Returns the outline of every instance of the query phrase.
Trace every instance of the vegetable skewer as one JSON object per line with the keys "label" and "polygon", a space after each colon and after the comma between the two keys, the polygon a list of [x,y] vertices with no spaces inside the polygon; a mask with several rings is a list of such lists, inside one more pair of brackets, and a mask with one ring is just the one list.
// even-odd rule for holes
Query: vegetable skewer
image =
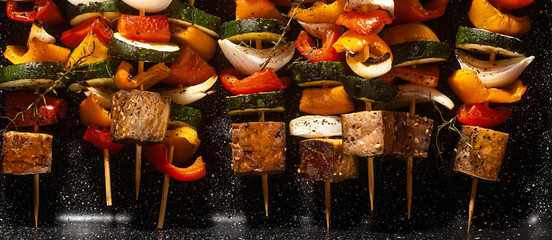
{"label": "vegetable skewer", "polygon": [[[39,203],[39,175],[40,174],[36,173],[34,175],[34,212],[35,228],[36,230],[38,223]],[[34,132],[37,133],[39,132],[39,127],[40,126],[36,125],[34,127]]]}

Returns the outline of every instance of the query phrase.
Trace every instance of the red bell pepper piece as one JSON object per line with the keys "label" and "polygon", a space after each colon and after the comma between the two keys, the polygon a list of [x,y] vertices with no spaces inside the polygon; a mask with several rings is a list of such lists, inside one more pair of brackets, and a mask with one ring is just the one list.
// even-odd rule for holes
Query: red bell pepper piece
{"label": "red bell pepper piece", "polygon": [[361,34],[365,35],[378,34],[383,28],[387,24],[392,23],[393,19],[387,11],[383,10],[373,10],[365,13],[361,13],[351,12],[345,11],[340,14],[336,22],[337,25],[341,25],[353,30]]}
{"label": "red bell pepper piece", "polygon": [[422,22],[437,18],[443,15],[448,4],[449,0],[432,0],[424,5],[421,4],[419,0],[395,0],[395,7],[394,12],[397,23],[408,22]]}
{"label": "red bell pepper piece", "polygon": [[284,89],[291,83],[291,79],[287,78],[280,79],[274,72],[271,68],[267,68],[263,70],[258,72],[248,77],[244,77],[237,69],[227,69],[222,71],[219,75],[222,83],[227,90],[236,95],[241,94],[247,94],[279,90]]}
{"label": "red bell pepper piece", "polygon": [[505,11],[509,11],[517,9],[522,8],[534,2],[536,0],[489,0],[490,3],[494,6],[502,11],[503,10]]}
{"label": "red bell pepper piece", "polygon": [[171,35],[168,19],[166,15],[144,16],[139,16],[123,14],[118,20],[117,29],[120,34],[124,37],[128,39],[139,41],[148,42],[169,42]]}
{"label": "red bell pepper piece", "polygon": [[168,151],[167,147],[163,144],[156,144],[152,145],[147,145],[143,147],[144,153],[149,163],[157,170],[162,173],[169,174],[173,179],[181,181],[190,181],[197,180],[203,178],[206,174],[206,170],[205,165],[201,157],[198,157],[195,162],[190,167],[184,168],[177,167],[169,163],[167,159],[168,157]]}
{"label": "red bell pepper piece", "polygon": [[[64,118],[67,113],[68,106],[65,100],[55,97],[47,96],[43,99],[38,95],[31,92],[11,92],[6,95],[4,103],[4,109],[5,115],[10,119],[10,127],[42,126],[54,124],[58,122],[58,118]],[[35,114],[34,107],[30,108],[28,107],[34,104],[38,110],[38,114]]]}
{"label": "red bell pepper piece", "polygon": [[44,26],[50,26],[65,22],[65,20],[60,10],[55,3],[51,0],[35,0],[33,9],[25,11],[20,6],[16,1],[8,1],[6,8],[6,12],[9,18],[18,21],[28,24],[32,24],[36,19],[42,22]]}
{"label": "red bell pepper piece", "polygon": [[181,50],[181,54],[178,60],[172,63],[170,67],[171,71],[171,75],[163,80],[163,83],[171,85],[176,85],[178,84],[186,86],[191,86],[199,84],[204,82],[214,75],[216,74],[216,70],[205,61],[201,57],[193,48],[188,45],[180,46]]}
{"label": "red bell pepper piece", "polygon": [[457,119],[461,122],[469,125],[483,127],[492,127],[504,122],[511,116],[512,112],[512,108],[503,106],[498,107],[494,108],[490,108],[478,103],[474,104],[462,104],[460,108],[457,111]]}
{"label": "red bell pepper piece", "polygon": [[301,31],[297,39],[294,43],[299,52],[308,59],[312,62],[329,61],[341,61],[343,58],[343,54],[338,53],[333,47],[333,44],[338,40],[341,35],[337,30],[332,29],[328,30],[323,40],[322,47],[317,49],[315,42],[311,38],[306,31]]}
{"label": "red bell pepper piece", "polygon": [[106,43],[106,44],[110,42],[113,32],[110,27],[109,23],[105,18],[98,16],[99,17],[92,18],[73,28],[69,30],[63,32],[60,40],[68,47],[72,48],[76,48],[86,37],[90,31],[91,31],[102,40]]}
{"label": "red bell pepper piece", "polygon": [[122,149],[124,145],[111,142],[110,130],[102,130],[95,126],[88,126],[87,130],[84,135],[83,139],[95,145],[100,152],[104,152],[104,148],[109,150],[109,155],[113,155],[117,153]]}

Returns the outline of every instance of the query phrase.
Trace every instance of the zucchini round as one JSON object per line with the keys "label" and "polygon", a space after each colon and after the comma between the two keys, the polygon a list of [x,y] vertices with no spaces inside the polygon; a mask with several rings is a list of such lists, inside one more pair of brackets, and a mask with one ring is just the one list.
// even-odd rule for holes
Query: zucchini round
{"label": "zucchini round", "polygon": [[480,29],[460,26],[457,32],[455,43],[456,48],[460,48],[469,51],[489,54],[494,51],[499,55],[510,57],[524,57],[525,47],[523,43],[520,39],[513,37]]}
{"label": "zucchini round", "polygon": [[388,102],[392,100],[397,94],[399,90],[395,85],[391,84],[387,84],[377,79],[366,79],[358,77],[352,76],[344,76],[342,78],[343,86],[349,97],[354,98],[365,101],[369,101]]}
{"label": "zucchini round", "polygon": [[85,82],[89,85],[93,87],[103,87],[116,88],[114,80],[115,74],[118,67],[121,62],[120,60],[110,60],[91,64],[76,68],[73,77],[74,82],[80,83]]}
{"label": "zucchini round", "polygon": [[171,23],[186,27],[194,25],[193,26],[197,27],[206,33],[215,38],[219,38],[219,34],[221,22],[220,18],[185,3],[180,0],[173,0],[167,9],[161,13],[166,15]]}
{"label": "zucchini round", "polygon": [[437,62],[446,61],[449,57],[451,53],[451,49],[449,45],[443,42],[427,41],[411,41],[406,43],[397,44],[389,46],[392,52],[393,56],[393,67],[398,67]]}
{"label": "zucchini round", "polygon": [[273,92],[265,92],[252,94],[231,96],[226,96],[226,101],[227,113],[230,115],[240,115],[255,114],[261,112],[281,112],[285,111],[284,99],[282,91],[275,91]]}
{"label": "zucchini round", "polygon": [[293,79],[299,87],[327,86],[335,86],[342,85],[341,81],[341,77],[346,75],[350,75],[351,71],[346,63],[340,62],[333,62],[327,61],[325,62],[306,62],[294,63],[290,66],[289,70],[291,74]]}
{"label": "zucchini round", "polygon": [[70,20],[70,25],[74,27],[82,23],[91,18],[98,16],[103,16],[110,20],[113,20],[119,17],[122,13],[131,14],[138,14],[138,11],[121,1],[109,1],[105,2],[91,2],[88,4],[84,4],[72,5],[66,10],[67,15]]}
{"label": "zucchini round", "polygon": [[283,21],[272,19],[240,19],[232,21],[223,23],[221,29],[221,39],[227,39],[235,43],[245,42],[252,41],[259,39],[264,40],[262,41],[270,43],[277,42],[281,38],[286,25]]}
{"label": "zucchini round", "polygon": [[[62,63],[56,62],[31,62],[29,63],[25,63],[7,66],[0,69],[0,90],[29,90],[37,88],[47,88],[52,86],[59,77],[59,73],[64,72],[64,67]],[[63,83],[55,87],[60,87],[64,85]]]}
{"label": "zucchini round", "polygon": [[146,43],[127,39],[121,36],[120,33],[114,33],[112,39],[109,44],[108,55],[123,59],[138,61],[153,62],[174,62],[180,57],[180,49],[177,44],[167,43]]}
{"label": "zucchini round", "polygon": [[201,123],[202,117],[202,112],[194,108],[179,104],[175,103],[171,103],[170,110],[169,122],[169,126],[176,127],[182,127],[191,126],[196,129],[198,129]]}

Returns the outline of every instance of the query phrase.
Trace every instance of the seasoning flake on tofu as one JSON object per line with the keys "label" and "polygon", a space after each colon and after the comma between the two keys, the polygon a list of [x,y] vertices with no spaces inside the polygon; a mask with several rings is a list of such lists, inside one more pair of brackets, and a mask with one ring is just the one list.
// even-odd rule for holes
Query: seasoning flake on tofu
{"label": "seasoning flake on tofu", "polygon": [[248,122],[250,123],[232,124],[232,167],[236,176],[245,175],[275,174],[285,171],[286,124],[283,122]]}
{"label": "seasoning flake on tofu", "polygon": [[359,156],[368,157],[383,155],[392,155],[418,157],[427,157],[433,128],[433,120],[408,113],[384,111],[365,111],[355,113],[342,115],[343,136],[344,153],[351,154]]}
{"label": "seasoning flake on tofu", "polygon": [[343,153],[343,148],[342,139],[308,139],[300,142],[300,147],[299,151],[300,157],[300,166],[298,171],[301,179],[312,181],[322,181],[337,182],[352,178],[358,177],[358,160],[355,156]]}
{"label": "seasoning flake on tofu", "polygon": [[37,133],[31,133],[11,131],[3,134],[2,155],[2,174],[23,175],[51,172],[52,156],[52,135]]}
{"label": "seasoning flake on tofu", "polygon": [[133,90],[130,91],[122,90],[114,94],[112,100],[112,104],[111,115],[112,119],[111,124],[111,137],[113,142],[125,144],[150,144],[162,142],[168,125],[171,99],[158,93],[145,91]]}
{"label": "seasoning flake on tofu", "polygon": [[459,172],[482,179],[496,181],[501,171],[504,157],[505,155],[509,134],[475,126],[463,125],[461,132],[461,137],[456,148],[456,155],[454,159],[453,170]]}

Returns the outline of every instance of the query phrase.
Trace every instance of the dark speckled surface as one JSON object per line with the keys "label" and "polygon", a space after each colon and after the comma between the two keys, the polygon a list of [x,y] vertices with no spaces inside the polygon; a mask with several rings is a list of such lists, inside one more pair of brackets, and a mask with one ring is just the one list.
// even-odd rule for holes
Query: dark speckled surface
{"label": "dark speckled surface", "polygon": [[[514,13],[530,15],[534,26],[531,32],[520,37],[531,49],[536,58],[521,77],[529,89],[521,101],[511,105],[515,108],[512,118],[494,129],[511,133],[502,174],[498,182],[480,181],[471,233],[466,232],[471,178],[451,171],[449,160],[458,135],[446,130],[440,137],[448,150],[440,160],[432,146],[429,159],[415,159],[413,212],[410,220],[406,220],[406,161],[400,158],[375,158],[375,212],[370,212],[367,185],[366,161],[361,161],[360,178],[332,184],[332,203],[331,230],[326,234],[322,183],[299,181],[297,175],[298,159],[297,154],[299,138],[288,137],[287,169],[285,173],[269,177],[270,203],[270,218],[265,218],[260,177],[235,177],[230,169],[230,126],[232,122],[254,121],[255,117],[229,117],[224,114],[224,97],[227,93],[220,84],[216,85],[216,93],[195,104],[205,114],[205,124],[199,135],[202,141],[199,151],[208,165],[207,178],[193,182],[171,182],[164,230],[157,230],[156,225],[161,195],[162,175],[143,161],[140,200],[134,200],[134,147],[127,147],[111,159],[113,195],[113,207],[105,207],[103,164],[101,156],[93,146],[81,139],[86,129],[78,119],[78,104],[83,99],[82,95],[62,91],[59,95],[67,100],[72,111],[67,119],[54,126],[44,127],[40,130],[55,135],[53,173],[41,175],[41,202],[38,230],[33,228],[33,185],[31,176],[0,176],[0,239],[17,239],[109,239],[342,239],[552,239],[552,164],[550,160],[551,96],[552,64],[549,60],[551,56],[551,2],[538,0],[533,4]],[[450,2],[445,16],[427,23],[443,41],[452,44],[457,27],[461,25],[471,26],[467,18],[468,0]],[[7,44],[24,45],[29,26],[8,20],[5,14],[5,3],[0,3],[0,46],[3,50]],[[231,0],[219,1],[196,1],[198,7],[222,17],[224,21],[231,20],[234,6]],[[289,98],[287,113],[267,115],[267,119],[289,121],[297,116],[299,88],[291,87],[285,91]],[[459,66],[452,57],[448,62],[442,64],[440,90],[452,96],[444,81]],[[417,105],[417,113],[435,119],[438,126],[442,122],[431,104]],[[211,63],[219,68],[229,65],[219,51]],[[443,110],[446,119],[450,119],[455,113]],[[48,29],[59,36],[61,29]],[[0,101],[3,101],[4,92],[0,92]]]}

